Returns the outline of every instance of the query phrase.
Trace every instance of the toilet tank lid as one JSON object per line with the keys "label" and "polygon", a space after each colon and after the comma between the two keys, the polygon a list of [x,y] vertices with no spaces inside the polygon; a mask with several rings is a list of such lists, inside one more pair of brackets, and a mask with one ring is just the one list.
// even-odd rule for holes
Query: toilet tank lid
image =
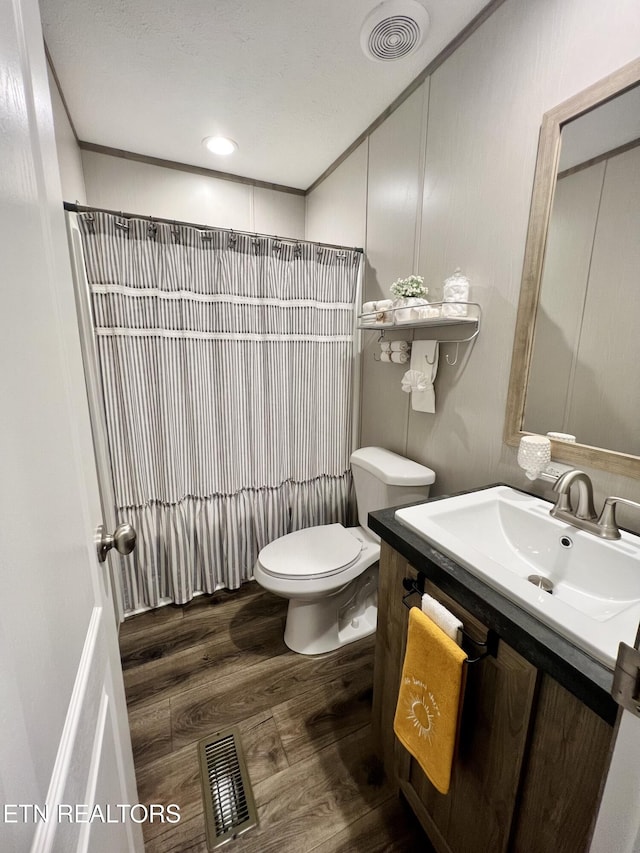
{"label": "toilet tank lid", "polygon": [[351,464],[356,465],[376,476],[384,483],[388,485],[411,486],[423,486],[432,484],[435,480],[435,472],[427,467],[380,447],[364,447],[353,452],[351,456]]}

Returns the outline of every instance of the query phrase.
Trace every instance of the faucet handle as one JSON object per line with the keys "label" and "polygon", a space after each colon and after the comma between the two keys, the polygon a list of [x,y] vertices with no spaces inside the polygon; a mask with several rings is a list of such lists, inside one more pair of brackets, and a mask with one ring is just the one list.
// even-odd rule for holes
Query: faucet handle
{"label": "faucet handle", "polygon": [[600,531],[599,535],[606,539],[617,539],[621,538],[621,534],[617,524],[615,512],[616,505],[620,503],[640,509],[640,503],[619,497],[611,496],[605,499],[604,505],[597,522]]}

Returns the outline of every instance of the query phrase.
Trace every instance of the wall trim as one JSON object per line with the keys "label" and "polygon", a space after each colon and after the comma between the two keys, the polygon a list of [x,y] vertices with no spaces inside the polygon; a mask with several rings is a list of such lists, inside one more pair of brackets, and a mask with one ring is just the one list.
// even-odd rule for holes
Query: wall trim
{"label": "wall trim", "polygon": [[78,139],[78,145],[81,150],[110,156],[151,165],[228,181],[239,183],[246,185],[302,196],[306,196],[306,191],[302,189],[263,181],[229,173],[192,165],[136,153],[84,141]]}
{"label": "wall trim", "polygon": [[48,65],[55,83],[74,137],[77,144],[79,144],[79,140],[77,132],[59,79],[49,50],[46,41],[43,37],[44,51]]}

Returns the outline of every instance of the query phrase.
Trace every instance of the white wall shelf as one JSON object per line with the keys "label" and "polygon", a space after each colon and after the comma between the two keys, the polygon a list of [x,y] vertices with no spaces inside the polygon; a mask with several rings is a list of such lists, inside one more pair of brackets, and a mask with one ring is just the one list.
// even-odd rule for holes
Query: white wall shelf
{"label": "white wall shelf", "polygon": [[[424,306],[426,308],[437,309],[443,312],[440,316],[427,318],[419,318],[406,320],[400,319],[408,309],[404,307],[391,308],[380,312],[365,313],[358,315],[358,328],[375,331],[393,329],[404,329],[427,328],[455,325],[473,325],[478,331],[481,319],[481,308],[479,304],[471,302],[459,303],[452,303],[434,302]],[[458,308],[466,308],[465,316],[456,315],[450,316],[444,312],[454,310]],[[421,310],[419,307],[410,310],[415,311]]]}
{"label": "white wall shelf", "polygon": [[465,337],[453,339],[447,336],[439,338],[437,334],[433,336],[442,343],[456,343],[456,353],[454,359],[446,358],[448,364],[453,365],[457,363],[459,344],[472,342],[479,335],[482,311],[479,303],[470,302],[460,303],[451,303],[436,302],[430,303],[426,307],[448,311],[455,307],[466,308],[466,316],[442,316],[420,319],[399,320],[398,315],[399,311],[407,312],[406,308],[393,308],[378,312],[365,313],[358,316],[358,329],[378,332],[381,341],[387,332],[398,332],[406,330],[435,329],[455,326],[468,328],[469,333]]}

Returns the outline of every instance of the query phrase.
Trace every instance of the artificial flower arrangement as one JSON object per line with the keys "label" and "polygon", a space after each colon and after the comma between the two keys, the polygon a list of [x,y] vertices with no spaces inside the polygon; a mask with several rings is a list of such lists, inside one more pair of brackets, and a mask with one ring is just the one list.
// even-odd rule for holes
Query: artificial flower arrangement
{"label": "artificial flower arrangement", "polygon": [[422,276],[412,275],[402,279],[398,279],[391,285],[390,289],[391,295],[398,299],[407,298],[424,298],[428,293],[428,289],[424,284],[424,279]]}

